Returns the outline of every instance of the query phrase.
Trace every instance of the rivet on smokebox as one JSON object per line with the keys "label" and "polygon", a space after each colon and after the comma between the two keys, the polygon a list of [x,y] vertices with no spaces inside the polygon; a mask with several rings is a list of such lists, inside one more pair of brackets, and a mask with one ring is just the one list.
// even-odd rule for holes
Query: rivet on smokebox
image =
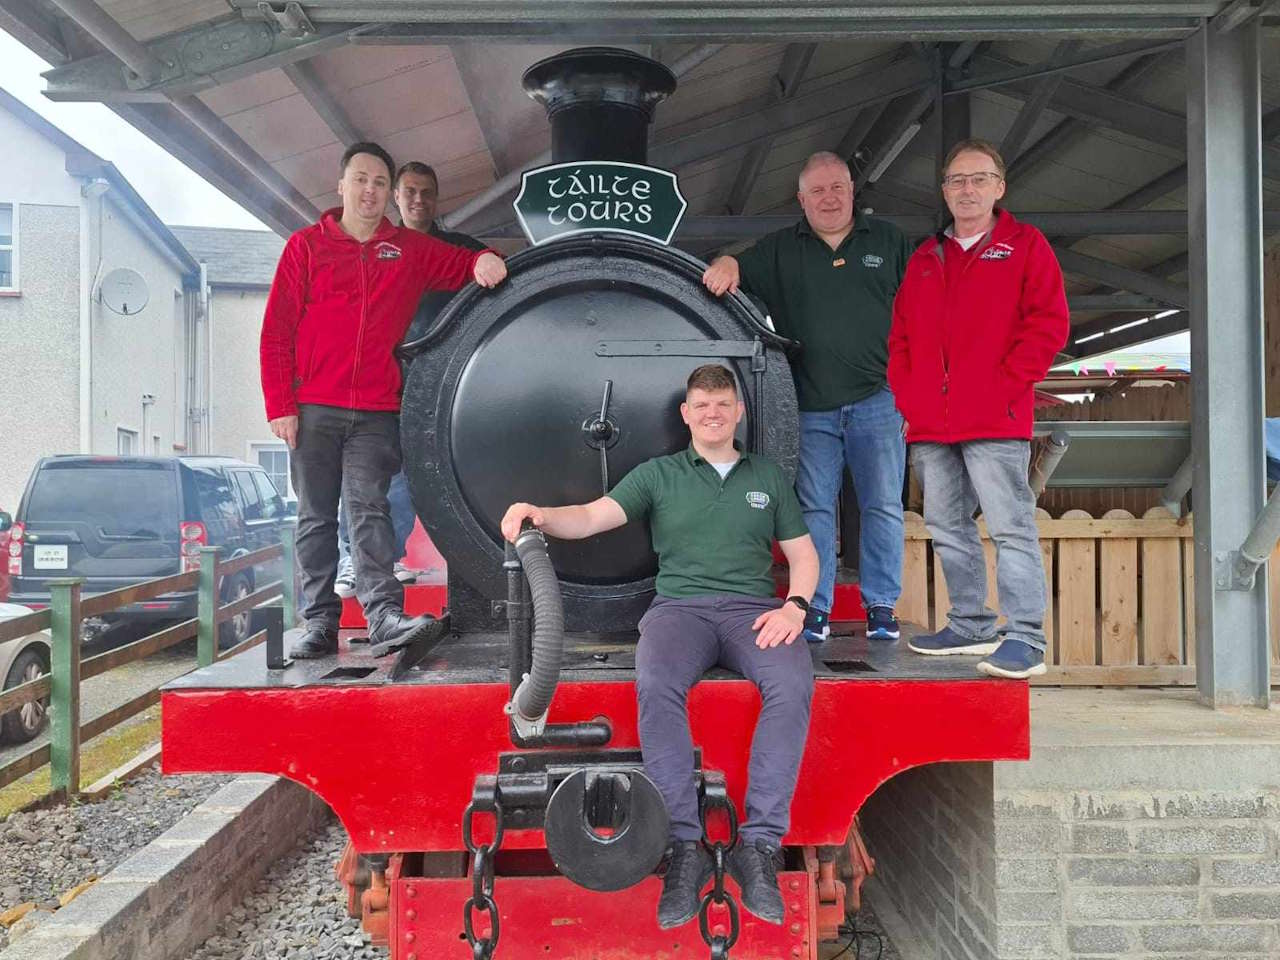
{"label": "rivet on smokebox", "polygon": [[790,880],[789,886],[792,891],[798,891],[800,888],[800,884],[798,880]]}
{"label": "rivet on smokebox", "polygon": [[801,926],[799,922],[793,922],[790,927],[790,931],[795,934],[799,934],[801,930]]}
{"label": "rivet on smokebox", "polygon": [[405,912],[406,919],[412,921],[416,919],[416,911],[410,909]]}
{"label": "rivet on smokebox", "polygon": [[416,939],[416,934],[412,931],[406,932],[405,939],[407,943],[413,943]]}
{"label": "rivet on smokebox", "polygon": [[416,888],[411,885],[406,887],[406,893],[408,897],[416,897]]}

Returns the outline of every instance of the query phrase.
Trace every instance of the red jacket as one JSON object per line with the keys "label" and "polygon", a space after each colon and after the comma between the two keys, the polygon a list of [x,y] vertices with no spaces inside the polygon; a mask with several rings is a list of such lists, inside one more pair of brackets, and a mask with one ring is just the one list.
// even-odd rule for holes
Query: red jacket
{"label": "red jacket", "polygon": [[267,301],[260,344],[261,376],[268,420],[297,413],[299,403],[321,404],[359,410],[396,411],[400,408],[401,372],[392,350],[403,340],[422,294],[428,290],[457,290],[473,279],[473,267],[480,253],[447,244],[429,235],[393,225],[385,217],[370,240],[360,244],[339,225],[341,209],[325,211],[319,222],[294,233],[284,247]]}
{"label": "red jacket", "polygon": [[888,381],[908,428],[907,440],[948,443],[977,439],[1031,438],[1034,384],[1045,376],[1068,334],[1069,314],[1061,270],[1046,238],[1037,228],[1019,223],[1008,212],[999,209],[997,222],[990,234],[966,253],[953,239],[939,235],[923,243],[910,258],[896,298],[889,340]]}

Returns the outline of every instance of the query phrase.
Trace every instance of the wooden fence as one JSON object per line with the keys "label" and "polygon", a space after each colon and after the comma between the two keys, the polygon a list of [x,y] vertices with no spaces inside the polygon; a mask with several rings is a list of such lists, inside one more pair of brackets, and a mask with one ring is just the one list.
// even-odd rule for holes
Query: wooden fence
{"label": "wooden fence", "polygon": [[[51,668],[49,674],[0,692],[0,715],[36,700],[49,698],[50,742],[30,750],[0,768],[0,788],[50,762],[52,794],[68,797],[79,791],[81,744],[160,701],[158,686],[92,720],[80,723],[80,686],[82,681],[171,647],[193,637],[197,637],[196,666],[204,666],[264,642],[267,632],[262,629],[236,646],[220,652],[216,649],[219,624],[282,597],[284,626],[293,625],[295,589],[291,577],[267,583],[249,595],[224,605],[220,601],[222,580],[233,574],[284,558],[284,570],[294,571],[292,528],[284,531],[283,542],[221,562],[216,548],[203,548],[199,569],[88,597],[81,597],[81,580],[72,578],[51,582],[50,608],[0,623],[0,642],[49,629],[51,637]],[[88,658],[81,657],[80,634],[82,620],[168,594],[196,589],[198,615],[125,645]]]}
{"label": "wooden fence", "polygon": [[[1049,600],[1045,624],[1049,673],[1034,682],[1055,685],[1195,685],[1194,561],[1191,517],[1178,520],[1162,507],[1152,507],[1140,519],[1123,510],[1110,510],[1098,519],[1081,510],[1070,510],[1057,520],[1041,509],[1037,513]],[[945,625],[949,604],[945,578],[920,515],[907,513],[901,618],[935,630]],[[1273,681],[1280,680],[1280,553],[1278,549],[1267,566],[1270,593]],[[988,605],[997,610],[996,551],[980,519],[987,566]]]}

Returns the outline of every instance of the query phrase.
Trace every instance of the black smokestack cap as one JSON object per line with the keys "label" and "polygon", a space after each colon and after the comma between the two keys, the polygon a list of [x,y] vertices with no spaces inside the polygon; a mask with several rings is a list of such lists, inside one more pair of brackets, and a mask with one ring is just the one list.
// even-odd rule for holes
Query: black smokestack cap
{"label": "black smokestack cap", "polygon": [[576,48],[533,64],[523,75],[523,86],[528,95],[545,105],[552,128],[552,158],[555,163],[588,160],[607,160],[643,163],[647,160],[648,125],[652,122],[654,107],[676,89],[676,77],[667,67],[652,59],[623,49],[603,47]]}

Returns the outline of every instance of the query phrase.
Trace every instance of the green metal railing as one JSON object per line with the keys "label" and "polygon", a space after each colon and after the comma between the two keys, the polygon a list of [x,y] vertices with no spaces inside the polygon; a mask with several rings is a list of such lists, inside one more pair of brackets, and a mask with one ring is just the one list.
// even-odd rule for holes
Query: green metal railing
{"label": "green metal railing", "polygon": [[[50,740],[0,767],[0,788],[49,763],[51,767],[51,792],[66,799],[79,792],[81,747],[85,742],[160,701],[158,686],[92,720],[81,723],[80,695],[82,682],[121,665],[133,662],[196,637],[196,667],[206,666],[263,643],[267,630],[260,630],[227,651],[217,651],[218,626],[235,617],[281,598],[285,628],[296,623],[296,570],[293,528],[282,529],[281,543],[220,562],[218,547],[202,548],[198,570],[143,582],[106,593],[82,598],[83,580],[74,577],[50,582],[50,608],[0,623],[0,643],[49,629],[51,635],[50,673],[0,693],[0,715],[48,696],[50,703]],[[82,620],[167,594],[197,589],[197,616],[87,659],[81,656],[80,635]],[[253,593],[223,605],[220,588],[227,577],[279,559],[288,575],[256,589]]]}

